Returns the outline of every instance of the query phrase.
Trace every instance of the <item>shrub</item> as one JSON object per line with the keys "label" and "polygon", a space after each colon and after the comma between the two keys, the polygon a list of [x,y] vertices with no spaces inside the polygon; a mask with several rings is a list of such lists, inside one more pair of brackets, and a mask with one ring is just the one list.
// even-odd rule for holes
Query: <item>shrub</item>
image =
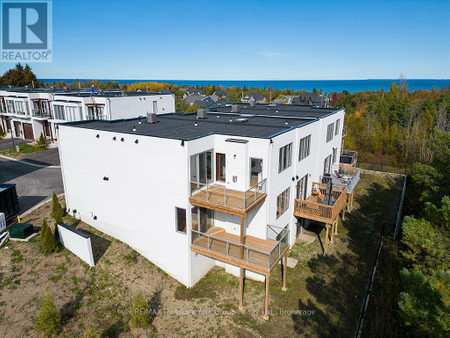
{"label": "shrub", "polygon": [[61,317],[53,301],[53,295],[46,290],[46,293],[38,315],[35,320],[35,325],[36,331],[41,332],[47,336],[57,335],[61,329]]}
{"label": "shrub", "polygon": [[0,139],[4,137],[6,135],[3,130],[1,124],[0,126]]}
{"label": "shrub", "polygon": [[40,146],[46,146],[45,138],[43,134],[44,133],[41,133],[39,139],[37,143]]}
{"label": "shrub", "polygon": [[100,338],[101,336],[94,328],[90,327],[86,327],[83,333],[83,338]]}
{"label": "shrub", "polygon": [[42,226],[40,234],[41,247],[41,251],[45,254],[48,254],[55,251],[56,249],[56,243],[55,238],[49,226],[48,225],[47,220],[44,218],[42,222]]}
{"label": "shrub", "polygon": [[138,292],[135,296],[133,302],[132,312],[131,317],[131,324],[133,328],[144,327],[148,326],[150,315],[150,308],[148,302],[144,298],[142,292]]}
{"label": "shrub", "polygon": [[61,223],[62,223],[64,214],[64,210],[61,205],[55,192],[53,192],[52,201],[52,209],[50,214],[54,219],[56,223],[56,224]]}

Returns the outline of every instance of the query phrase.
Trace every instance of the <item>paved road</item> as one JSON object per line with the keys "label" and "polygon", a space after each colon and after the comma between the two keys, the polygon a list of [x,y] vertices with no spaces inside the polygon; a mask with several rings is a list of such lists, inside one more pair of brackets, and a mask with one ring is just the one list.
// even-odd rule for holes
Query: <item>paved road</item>
{"label": "paved road", "polygon": [[19,195],[20,213],[24,212],[40,202],[52,196],[53,191],[57,193],[57,194],[63,192],[63,185],[61,172],[61,168],[42,168],[24,163],[4,159],[0,157],[0,183],[16,183],[17,194]]}
{"label": "paved road", "polygon": [[[12,141],[10,137],[6,137],[0,140],[0,151],[4,151],[13,148]],[[19,138],[14,138],[14,144],[15,146],[25,144],[30,142]]]}
{"label": "paved road", "polygon": [[40,153],[37,153],[31,154],[21,159],[28,161],[27,162],[43,165],[50,166],[50,165],[55,166],[60,165],[59,155],[58,148],[52,148]]}

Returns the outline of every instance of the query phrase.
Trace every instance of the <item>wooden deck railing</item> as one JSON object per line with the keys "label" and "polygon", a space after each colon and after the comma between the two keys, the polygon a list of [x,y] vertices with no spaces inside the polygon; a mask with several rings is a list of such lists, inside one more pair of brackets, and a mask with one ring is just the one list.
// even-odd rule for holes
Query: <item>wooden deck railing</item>
{"label": "wooden deck railing", "polygon": [[327,185],[325,184],[313,182],[313,191],[317,191],[318,193],[316,200],[311,197],[306,200],[295,200],[294,215],[296,216],[305,218],[327,223],[332,221],[336,218],[345,205],[346,201],[346,187],[340,186],[333,186],[332,193],[332,197],[333,205],[327,205],[319,202],[318,200],[325,197]]}

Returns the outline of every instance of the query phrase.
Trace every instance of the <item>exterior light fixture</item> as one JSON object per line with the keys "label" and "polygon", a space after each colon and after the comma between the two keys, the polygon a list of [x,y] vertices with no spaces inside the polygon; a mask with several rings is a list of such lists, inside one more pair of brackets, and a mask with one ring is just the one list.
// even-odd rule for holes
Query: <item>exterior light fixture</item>
{"label": "exterior light fixture", "polygon": [[137,130],[135,126],[133,126],[133,132],[137,132],[135,131]]}

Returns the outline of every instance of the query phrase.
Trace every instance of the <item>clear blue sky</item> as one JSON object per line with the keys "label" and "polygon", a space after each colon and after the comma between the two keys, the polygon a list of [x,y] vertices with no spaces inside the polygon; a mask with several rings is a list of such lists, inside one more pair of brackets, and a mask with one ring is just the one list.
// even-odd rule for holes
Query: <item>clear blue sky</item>
{"label": "clear blue sky", "polygon": [[[397,78],[401,72],[409,78],[450,78],[450,1],[433,0],[423,1],[213,1],[145,1],[53,0],[53,62],[49,64],[30,64],[39,78],[156,79],[230,80],[277,79],[287,80],[306,79],[340,79]],[[13,65],[2,63],[0,69],[2,73]]]}

